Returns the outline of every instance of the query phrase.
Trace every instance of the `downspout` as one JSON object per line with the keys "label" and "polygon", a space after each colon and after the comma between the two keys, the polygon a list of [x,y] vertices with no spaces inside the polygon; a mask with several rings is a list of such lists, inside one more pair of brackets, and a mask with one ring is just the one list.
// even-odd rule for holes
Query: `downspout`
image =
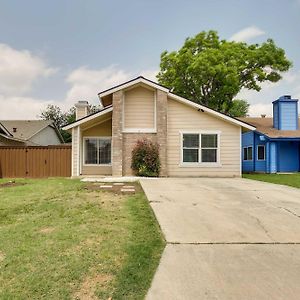
{"label": "downspout", "polygon": [[253,170],[255,173],[256,169],[256,152],[255,148],[256,150],[255,141],[255,132],[253,132]]}
{"label": "downspout", "polygon": [[77,159],[77,167],[76,174],[77,172],[76,176],[79,176],[80,174],[80,126],[78,126],[77,129],[77,154],[78,152]]}
{"label": "downspout", "polygon": [[276,172],[274,173],[277,173],[279,169],[280,164],[279,155],[280,146],[280,142],[276,142],[278,141],[274,142],[275,144],[276,161]]}

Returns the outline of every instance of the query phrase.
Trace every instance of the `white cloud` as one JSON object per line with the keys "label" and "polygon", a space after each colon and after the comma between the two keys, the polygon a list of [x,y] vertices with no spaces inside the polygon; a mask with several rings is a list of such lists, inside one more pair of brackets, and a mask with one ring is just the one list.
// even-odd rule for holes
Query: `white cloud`
{"label": "white cloud", "polygon": [[266,104],[259,103],[259,104],[250,105],[249,110],[248,112],[249,116],[258,117],[264,114],[269,117],[272,117],[272,103]]}
{"label": "white cloud", "polygon": [[98,92],[116,85],[140,75],[144,76],[154,81],[157,70],[148,70],[133,72],[129,72],[115,66],[111,66],[100,69],[90,69],[87,67],[80,67],[75,69],[68,74],[66,78],[66,83],[69,84],[69,89],[63,99],[53,99],[53,101],[31,97],[29,92],[32,90],[33,83],[39,78],[49,76],[58,70],[48,66],[41,58],[34,56],[27,50],[19,51],[12,48],[4,44],[0,44],[0,119],[34,119],[38,117],[43,109],[49,104],[59,105],[63,110],[67,110],[79,100],[86,100],[93,104],[99,104],[99,100],[97,96]]}
{"label": "white cloud", "polygon": [[91,103],[98,104],[97,94],[101,91],[114,86],[131,79],[137,76],[141,75],[154,81],[157,71],[153,70],[148,70],[137,72],[128,72],[124,70],[119,69],[115,66],[110,66],[105,68],[97,70],[90,69],[86,67],[81,67],[76,69],[71,72],[67,78],[67,82],[72,85],[67,93],[65,105],[71,105],[75,104],[79,100],[86,100]]}
{"label": "white cloud", "polygon": [[45,77],[49,76],[54,73],[56,69],[48,67],[46,63],[40,58],[31,54],[28,50],[16,50],[5,44],[0,44],[0,94],[5,95],[22,95],[27,92],[31,90],[33,82],[40,77]]}
{"label": "white cloud", "polygon": [[42,99],[37,99],[28,97],[18,96],[11,96],[7,97],[7,96],[0,95],[0,120],[15,119],[36,119],[40,114],[43,109],[49,104],[54,104],[54,101],[45,101]]}
{"label": "white cloud", "polygon": [[238,42],[246,42],[260,36],[265,35],[265,32],[259,28],[255,26],[249,26],[251,27],[247,27],[237,32],[233,35],[230,38],[230,40]]}
{"label": "white cloud", "polygon": [[294,98],[300,99],[300,71],[291,69],[289,72],[283,74],[281,80],[275,83],[265,82],[261,84],[262,89],[258,92],[251,90],[244,89],[238,94],[236,98],[246,100],[250,103],[249,116],[260,116],[260,114],[266,114],[271,117],[272,115],[272,102],[278,98],[283,95],[290,95]]}
{"label": "white cloud", "polygon": [[66,100],[67,104],[73,104],[79,100],[87,100],[92,102],[96,102],[90,99],[97,99],[97,94],[101,91],[125,81],[129,80],[131,78],[131,74],[112,66],[106,68],[98,70],[89,69],[86,67],[82,67],[78,68],[71,72],[67,78],[67,82],[72,85],[67,93]]}

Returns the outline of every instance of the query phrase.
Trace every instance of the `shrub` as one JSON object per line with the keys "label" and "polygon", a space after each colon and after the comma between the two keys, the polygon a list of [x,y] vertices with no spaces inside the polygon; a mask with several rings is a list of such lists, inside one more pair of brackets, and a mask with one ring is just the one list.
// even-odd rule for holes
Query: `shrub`
{"label": "shrub", "polygon": [[131,167],[137,176],[142,176],[155,177],[159,175],[160,166],[159,153],[159,145],[150,141],[151,140],[144,139],[142,140],[138,140],[132,152],[132,162]]}

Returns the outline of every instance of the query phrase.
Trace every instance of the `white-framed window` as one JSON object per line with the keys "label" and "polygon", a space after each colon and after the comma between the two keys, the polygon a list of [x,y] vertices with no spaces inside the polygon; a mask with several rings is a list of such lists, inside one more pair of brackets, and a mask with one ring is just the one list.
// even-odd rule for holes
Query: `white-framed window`
{"label": "white-framed window", "polygon": [[265,159],[265,145],[258,145],[257,148],[257,160],[260,161],[264,161]]}
{"label": "white-framed window", "polygon": [[220,163],[220,134],[217,132],[191,132],[193,133],[185,132],[181,133],[182,144],[182,148],[181,163],[184,164],[201,164],[214,165]]}
{"label": "white-framed window", "polygon": [[243,150],[243,160],[245,161],[249,161],[253,160],[253,147],[251,146],[247,146],[249,147],[244,147]]}
{"label": "white-framed window", "polygon": [[83,150],[84,148],[83,155],[83,160],[84,165],[111,165],[111,137],[84,137],[83,140]]}

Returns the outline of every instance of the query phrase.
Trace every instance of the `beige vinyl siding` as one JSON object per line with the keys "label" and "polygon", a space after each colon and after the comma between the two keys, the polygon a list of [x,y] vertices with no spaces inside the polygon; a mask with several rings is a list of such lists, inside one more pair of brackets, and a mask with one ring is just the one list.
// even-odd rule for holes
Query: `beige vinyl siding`
{"label": "beige vinyl siding", "polygon": [[[83,137],[111,137],[112,135],[112,120],[110,119],[100,124],[95,124],[94,126],[82,131],[82,147],[84,147]],[[103,166],[99,165],[89,166],[85,166],[83,163],[83,158],[82,157],[81,162],[82,165],[81,170],[81,174],[84,175],[111,175],[112,173],[112,167],[110,166]]]}
{"label": "beige vinyl siding", "polygon": [[[202,112],[183,104],[169,98],[168,99],[168,126],[167,149],[167,154],[168,176],[208,176],[217,177],[240,176],[240,127],[215,117],[206,112]],[[181,165],[181,136],[180,132],[186,131],[216,131],[220,132],[220,167],[207,167],[199,165],[190,167],[184,166]]]}
{"label": "beige vinyl siding", "polygon": [[82,175],[112,175],[112,167],[110,166],[82,166]]}
{"label": "beige vinyl siding", "polygon": [[82,135],[83,137],[90,136],[112,136],[112,120],[110,119],[102,123],[96,125],[85,130],[83,130]]}
{"label": "beige vinyl siding", "polygon": [[124,130],[129,129],[155,129],[155,92],[146,88],[140,86],[129,90],[124,93],[123,123]]}

